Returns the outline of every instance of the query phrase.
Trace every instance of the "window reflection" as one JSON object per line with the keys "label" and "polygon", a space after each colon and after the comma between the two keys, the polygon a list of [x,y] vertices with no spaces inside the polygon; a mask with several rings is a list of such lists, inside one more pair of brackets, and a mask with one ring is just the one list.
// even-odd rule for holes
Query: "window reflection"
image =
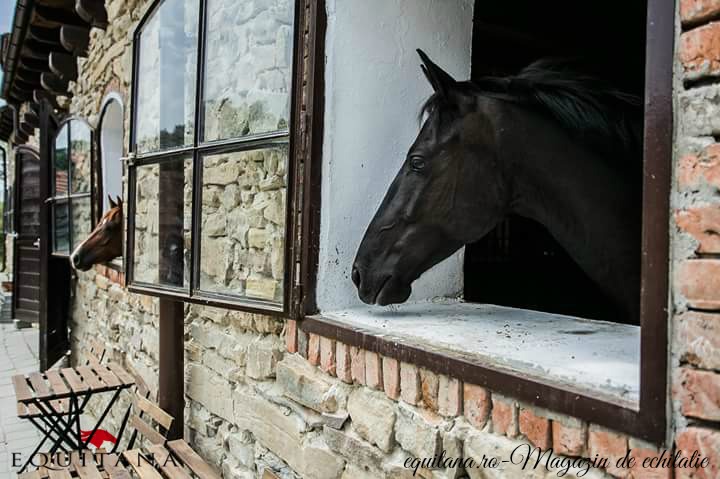
{"label": "window reflection", "polygon": [[139,55],[137,91],[136,134],[137,151],[141,153],[192,144],[194,135],[194,122],[195,86],[197,48],[198,0],[165,0],[143,28],[139,42]]}
{"label": "window reflection", "polygon": [[293,3],[289,0],[270,0],[263,2],[238,2],[234,0],[208,0],[207,19],[205,81],[204,86],[205,140],[209,141],[287,129],[290,107],[290,93],[292,74],[292,57]]}
{"label": "window reflection", "polygon": [[201,261],[200,268],[200,288],[207,291],[281,303],[283,298],[285,239],[286,165],[289,151],[285,144],[279,147],[206,156],[203,161]]}
{"label": "window reflection", "polygon": [[191,216],[190,211],[192,184],[192,162],[190,158],[174,158],[158,164],[138,166],[136,170],[136,215],[134,236],[133,279],[139,282],[169,286],[187,286],[189,282],[189,265]]}

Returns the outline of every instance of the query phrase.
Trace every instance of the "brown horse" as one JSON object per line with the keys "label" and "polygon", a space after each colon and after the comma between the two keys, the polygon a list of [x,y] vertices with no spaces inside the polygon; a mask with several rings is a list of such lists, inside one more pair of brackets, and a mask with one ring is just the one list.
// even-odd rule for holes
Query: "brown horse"
{"label": "brown horse", "polygon": [[103,216],[98,224],[85,241],[80,244],[70,256],[70,263],[75,270],[87,271],[95,264],[106,262],[122,256],[123,207],[122,200],[118,197],[116,201],[108,196],[110,208]]}

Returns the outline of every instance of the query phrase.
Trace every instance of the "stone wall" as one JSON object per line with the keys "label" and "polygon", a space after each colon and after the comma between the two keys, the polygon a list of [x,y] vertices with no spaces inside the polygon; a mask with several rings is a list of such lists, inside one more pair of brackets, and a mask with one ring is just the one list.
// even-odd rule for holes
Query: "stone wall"
{"label": "stone wall", "polygon": [[[629,451],[640,460],[659,454],[655,446],[581,420],[539,409],[481,387],[326,338],[303,334],[295,323],[258,315],[190,305],[185,307],[186,438],[226,478],[256,478],[266,469],[283,478],[412,478],[412,471],[402,466],[407,457],[430,457],[443,449],[456,458],[505,455],[524,442],[552,449],[563,457],[621,457]],[[683,1],[681,11],[685,31],[680,40],[681,69],[678,73],[678,159],[673,197],[676,213],[673,225],[674,288],[671,330],[673,341],[672,381],[673,395],[672,436],[678,449],[698,449],[712,460],[711,470],[618,469],[612,465],[586,474],[573,469],[565,477],[611,478],[711,478],[720,475],[719,391],[720,349],[718,240],[717,196],[720,149],[716,146],[719,87],[711,80],[719,73],[720,55],[713,47],[720,25],[706,20],[720,16],[720,3],[709,0]],[[266,155],[261,158],[224,158],[216,163],[245,169],[258,168],[273,185],[266,191],[255,181],[244,197],[242,184],[207,181],[202,193],[209,200],[204,241],[224,243],[211,248],[223,252],[208,262],[208,284],[248,293],[250,278],[277,279],[277,263],[267,245],[279,240],[277,218],[264,207],[262,217],[230,222],[231,212],[283,191],[283,162]],[[126,292],[123,275],[103,266],[78,276],[72,308],[72,360],[81,363],[90,338],[98,338],[114,350],[110,356],[141,374],[154,390],[157,386],[158,338],[158,305],[155,299]],[[130,33],[150,1],[109,1],[110,26],[106,32],[93,30],[90,58],[82,62],[70,109],[96,123],[103,92],[114,88],[127,98],[130,75]],[[465,470],[471,478],[555,478],[557,470],[520,471],[507,463],[502,470]],[[420,470],[421,478],[455,478],[465,473],[460,469]],[[246,267],[236,256],[254,248],[263,260]],[[110,419],[115,426],[127,400]]]}

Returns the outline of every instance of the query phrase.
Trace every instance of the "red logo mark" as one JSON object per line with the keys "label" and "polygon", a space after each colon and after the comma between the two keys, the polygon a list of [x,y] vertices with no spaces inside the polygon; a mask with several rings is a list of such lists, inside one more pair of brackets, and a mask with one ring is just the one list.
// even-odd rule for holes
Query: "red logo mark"
{"label": "red logo mark", "polygon": [[91,444],[97,448],[100,448],[105,441],[109,441],[114,445],[117,441],[116,437],[111,434],[103,429],[99,429],[94,432],[81,430],[81,439],[83,443],[87,443]]}

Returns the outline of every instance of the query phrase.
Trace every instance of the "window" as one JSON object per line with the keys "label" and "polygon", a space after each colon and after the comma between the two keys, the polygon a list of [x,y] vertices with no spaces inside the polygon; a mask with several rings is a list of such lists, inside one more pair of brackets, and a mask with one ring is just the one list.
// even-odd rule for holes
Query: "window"
{"label": "window", "polygon": [[[325,79],[332,88],[325,96],[325,134],[316,143],[322,147],[322,187],[311,191],[310,203],[321,203],[322,221],[314,232],[309,264],[317,266],[304,286],[316,308],[299,324],[300,329],[427,368],[529,403],[660,443],[666,434],[667,289],[669,188],[672,141],[673,6],[652,0],[634,5],[620,21],[609,4],[578,9],[574,2],[561,2],[563,6],[538,7],[529,1],[514,9],[485,2],[461,2],[419,8],[414,16],[405,8],[385,2],[382,9],[351,5],[328,13],[332,27],[327,43]],[[544,257],[556,254],[557,245],[534,225],[506,222],[486,242],[475,244],[432,269],[415,282],[409,303],[383,308],[361,304],[349,276],[363,234],[418,132],[415,116],[432,91],[418,69],[419,59],[405,55],[419,46],[433,52],[430,56],[459,80],[476,75],[500,75],[514,71],[542,55],[564,54],[569,49],[580,48],[611,82],[645,98],[642,194],[642,242],[637,243],[641,275],[637,298],[640,326],[596,321],[596,297],[579,298],[577,277],[566,258]],[[562,287],[542,268],[561,267]],[[508,265],[532,268],[502,278],[494,272],[507,272]],[[409,18],[399,37],[390,19]],[[441,48],[426,39],[443,37]],[[455,300],[460,292],[475,303]],[[392,278],[392,271],[380,284],[380,291]],[[475,19],[468,11],[475,4]],[[556,313],[577,314],[581,319]],[[619,60],[617,50],[627,53]],[[557,297],[543,296],[546,290]],[[363,33],[373,30],[371,39]]]}
{"label": "window", "polygon": [[110,96],[104,106],[100,122],[100,139],[99,150],[101,178],[101,191],[99,196],[101,203],[100,211],[105,213],[109,208],[108,195],[112,198],[123,197],[123,168],[122,164],[123,148],[123,107],[118,97]]}
{"label": "window", "polygon": [[232,0],[163,0],[148,14],[135,33],[134,95],[131,134],[132,160],[129,167],[128,282],[132,291],[161,295],[171,295],[193,301],[251,310],[288,313],[290,308],[290,289],[286,278],[292,277],[288,238],[292,238],[291,212],[291,119],[293,82],[295,1],[271,0],[254,9]]}
{"label": "window", "polygon": [[52,253],[58,255],[69,255],[90,233],[92,224],[91,211],[91,190],[90,186],[92,149],[92,130],[84,120],[72,119],[63,124],[54,141],[52,172],[52,197],[50,198],[52,222]]}

